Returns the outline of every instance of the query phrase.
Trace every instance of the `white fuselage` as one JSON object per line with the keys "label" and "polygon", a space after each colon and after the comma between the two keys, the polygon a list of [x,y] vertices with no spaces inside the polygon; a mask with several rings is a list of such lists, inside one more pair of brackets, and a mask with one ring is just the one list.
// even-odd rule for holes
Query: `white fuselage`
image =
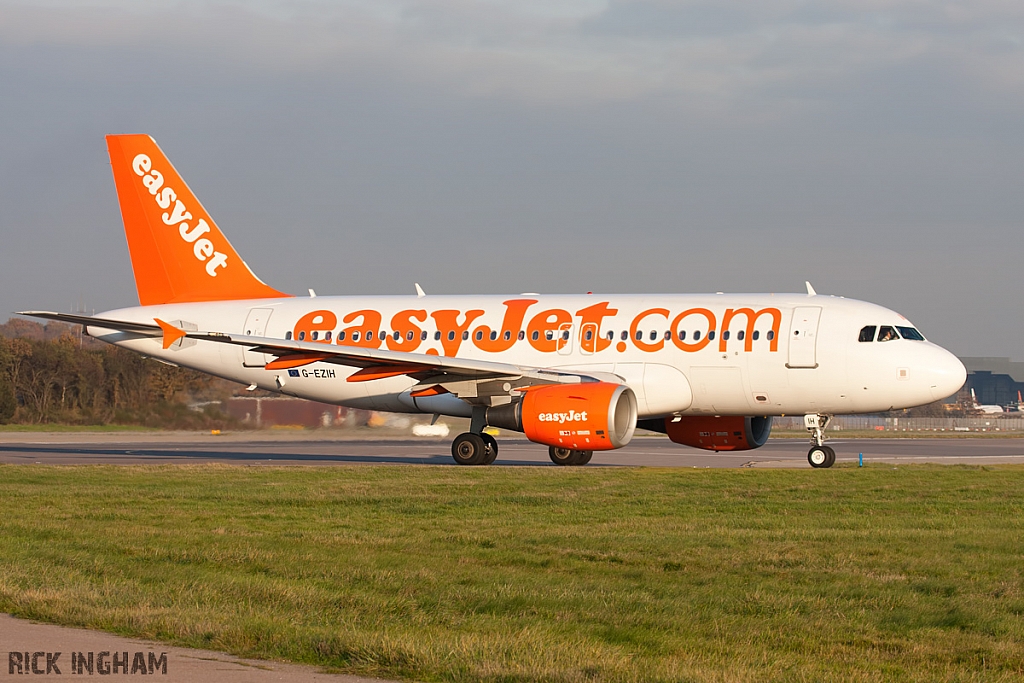
{"label": "white fuselage", "polygon": [[[584,295],[317,297],[158,305],[109,311],[102,316],[150,324],[157,318],[197,330],[282,339],[291,338],[345,344],[502,362],[526,367],[559,368],[617,376],[636,393],[640,418],[677,414],[750,415],[865,413],[925,404],[949,396],[960,388],[966,375],[963,365],[950,352],[928,341],[901,340],[860,342],[857,337],[864,326],[913,326],[896,312],[865,302],[828,296],[750,294],[746,295]],[[346,381],[356,368],[321,362],[290,370],[268,370],[261,366],[269,359],[238,346],[193,339],[164,350],[160,340],[90,327],[91,335],[162,360],[246,384],[317,401],[374,410],[470,415],[469,405],[453,396],[413,399],[408,394],[417,381],[405,375],[364,382]]]}

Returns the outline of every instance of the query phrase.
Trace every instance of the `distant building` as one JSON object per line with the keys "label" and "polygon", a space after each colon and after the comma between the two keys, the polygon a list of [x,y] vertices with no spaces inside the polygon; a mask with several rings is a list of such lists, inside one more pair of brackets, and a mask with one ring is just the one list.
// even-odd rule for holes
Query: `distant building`
{"label": "distant building", "polygon": [[960,359],[964,364],[968,372],[967,382],[965,386],[966,392],[973,388],[978,404],[1007,406],[1018,404],[1018,392],[1024,393],[1024,362],[1015,362],[1005,357],[965,357]]}

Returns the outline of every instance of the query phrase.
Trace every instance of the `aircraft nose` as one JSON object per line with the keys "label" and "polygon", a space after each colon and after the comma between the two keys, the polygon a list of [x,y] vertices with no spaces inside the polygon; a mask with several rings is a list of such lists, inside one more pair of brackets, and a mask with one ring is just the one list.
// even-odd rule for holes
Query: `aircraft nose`
{"label": "aircraft nose", "polygon": [[935,346],[936,352],[929,365],[929,389],[933,400],[940,400],[948,397],[958,392],[965,383],[967,376],[966,368],[956,356],[942,348]]}

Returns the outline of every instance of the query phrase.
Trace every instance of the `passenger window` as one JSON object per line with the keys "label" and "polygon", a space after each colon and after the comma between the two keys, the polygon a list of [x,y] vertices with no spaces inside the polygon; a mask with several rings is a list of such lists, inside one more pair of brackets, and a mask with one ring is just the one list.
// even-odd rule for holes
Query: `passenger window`
{"label": "passenger window", "polygon": [[357,330],[352,333],[352,341],[354,342],[358,342],[360,338],[360,332]]}
{"label": "passenger window", "polygon": [[548,329],[545,333],[545,339],[549,341],[554,339],[554,335],[553,331],[549,330]]}
{"label": "passenger window", "polygon": [[333,332],[329,331],[325,333],[325,341],[326,341],[330,342],[332,338],[332,333]]}
{"label": "passenger window", "polygon": [[685,341],[686,337],[686,331],[682,330],[679,330],[678,335],[679,340],[681,341]]}
{"label": "passenger window", "polygon": [[413,331],[410,330],[407,334],[407,341],[411,341],[413,340],[415,335]]}
{"label": "passenger window", "polygon": [[423,330],[420,337],[421,341],[423,341],[427,340],[428,336],[428,335],[427,331]]}
{"label": "passenger window", "polygon": [[643,334],[641,330],[637,330],[635,336],[637,341],[638,340],[642,340],[643,336]]}
{"label": "passenger window", "polygon": [[621,333],[621,340],[624,341],[628,339],[628,331],[624,330]]}
{"label": "passenger window", "polygon": [[766,335],[766,339],[769,341],[773,340],[775,336],[774,330],[769,330]]}
{"label": "passenger window", "polygon": [[726,329],[723,333],[723,340],[729,341],[730,337],[730,331]]}
{"label": "passenger window", "polygon": [[877,328],[876,326],[870,325],[871,326],[866,326],[861,329],[859,335],[859,342],[870,342],[874,341],[875,335]]}
{"label": "passenger window", "polygon": [[539,337],[539,332],[536,330],[534,330],[531,336],[532,341],[537,341]]}
{"label": "passenger window", "polygon": [[925,340],[921,333],[914,328],[908,327],[897,326],[900,336],[904,339],[910,340],[925,341]]}
{"label": "passenger window", "polygon": [[299,339],[300,341],[304,341],[305,339],[305,331],[300,331],[299,335]]}
{"label": "passenger window", "polygon": [[318,331],[312,331],[311,338],[312,341],[316,341],[318,338]]}
{"label": "passenger window", "polygon": [[737,335],[737,339],[741,341],[744,340],[745,336],[745,332],[744,330],[740,330]]}
{"label": "passenger window", "polygon": [[700,340],[701,338],[701,334],[700,330],[698,330],[693,333],[693,339],[695,342]]}
{"label": "passenger window", "polygon": [[338,342],[345,340],[346,336],[346,332],[344,331],[340,331],[337,337]]}
{"label": "passenger window", "polygon": [[521,330],[518,333],[518,340],[521,341],[525,339],[525,331]]}
{"label": "passenger window", "polygon": [[664,339],[668,341],[672,340],[671,339],[671,331],[666,330],[664,334]]}
{"label": "passenger window", "polygon": [[441,333],[439,330],[434,332],[434,340],[436,341],[440,341],[441,337]]}
{"label": "passenger window", "polygon": [[395,341],[396,341],[400,340],[401,336],[400,332],[396,330],[395,332],[394,330],[393,337]]}
{"label": "passenger window", "polygon": [[883,342],[897,339],[899,338],[893,326],[882,326],[879,331],[878,340],[879,342]]}
{"label": "passenger window", "polygon": [[463,341],[468,340],[469,338],[469,333],[468,331],[464,331],[462,337]]}
{"label": "passenger window", "polygon": [[381,329],[380,334],[380,339],[381,341],[385,340],[385,339],[387,335],[385,331]]}
{"label": "passenger window", "polygon": [[709,331],[707,336],[709,340],[714,340],[715,338],[715,334],[716,334],[714,330],[710,330],[712,331]]}
{"label": "passenger window", "polygon": [[455,331],[449,331],[448,336],[448,340],[451,341],[455,340]]}
{"label": "passenger window", "polygon": [[497,331],[492,331],[490,334],[490,340],[493,341],[497,339],[497,335],[498,335]]}
{"label": "passenger window", "polygon": [[503,337],[506,341],[511,339],[511,332],[508,330],[506,330],[503,335]]}
{"label": "passenger window", "polygon": [[570,336],[570,334],[569,330],[565,330],[562,334],[562,339],[565,340],[569,340]]}
{"label": "passenger window", "polygon": [[482,331],[477,331],[476,334],[476,339],[477,341],[482,340],[483,336],[483,335]]}
{"label": "passenger window", "polygon": [[759,331],[755,330],[752,335],[752,340],[757,341],[759,338]]}
{"label": "passenger window", "polygon": [[610,341],[614,339],[614,331],[608,331],[607,334],[607,339]]}
{"label": "passenger window", "polygon": [[651,341],[655,341],[657,339],[658,335],[657,331],[653,330],[650,333],[650,339]]}
{"label": "passenger window", "polygon": [[587,341],[591,341],[593,337],[593,331],[589,328],[585,333],[585,338]]}
{"label": "passenger window", "polygon": [[285,335],[285,340],[291,340],[292,338],[292,333],[291,331],[287,331]]}

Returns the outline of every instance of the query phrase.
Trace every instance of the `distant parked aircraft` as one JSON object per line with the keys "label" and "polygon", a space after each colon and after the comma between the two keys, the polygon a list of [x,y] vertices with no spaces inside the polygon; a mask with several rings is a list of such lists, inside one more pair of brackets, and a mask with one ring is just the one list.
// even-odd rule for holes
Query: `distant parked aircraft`
{"label": "distant parked aircraft", "polygon": [[[802,414],[813,443],[807,457],[813,467],[830,467],[836,452],[823,444],[825,429],[834,413],[871,413],[929,403],[957,392],[967,377],[963,364],[948,351],[928,341],[902,315],[875,304],[816,294],[808,283],[806,294],[428,296],[418,287],[416,296],[293,297],[266,285],[249,269],[153,140],[147,135],[112,135],[107,142],[141,306],[89,316],[42,312],[24,314],[81,324],[90,335],[150,357],[283,394],[358,408],[469,417],[471,430],[455,437],[451,454],[460,465],[490,464],[499,449],[487,426],[523,432],[531,441],[548,446],[551,459],[559,465],[586,465],[594,451],[625,447],[638,427],[666,434],[675,442],[712,451],[760,448],[768,439],[774,415]],[[343,238],[332,244],[294,242],[283,225],[278,242],[301,269],[301,249],[345,249]],[[387,265],[388,244],[366,256]],[[501,266],[500,255],[479,254]],[[459,268],[455,260],[432,268]]]}
{"label": "distant parked aircraft", "polygon": [[972,387],[970,391],[973,404],[973,409],[984,414],[1000,414],[1005,412],[1004,408],[999,405],[984,405],[978,403],[974,389]]}

